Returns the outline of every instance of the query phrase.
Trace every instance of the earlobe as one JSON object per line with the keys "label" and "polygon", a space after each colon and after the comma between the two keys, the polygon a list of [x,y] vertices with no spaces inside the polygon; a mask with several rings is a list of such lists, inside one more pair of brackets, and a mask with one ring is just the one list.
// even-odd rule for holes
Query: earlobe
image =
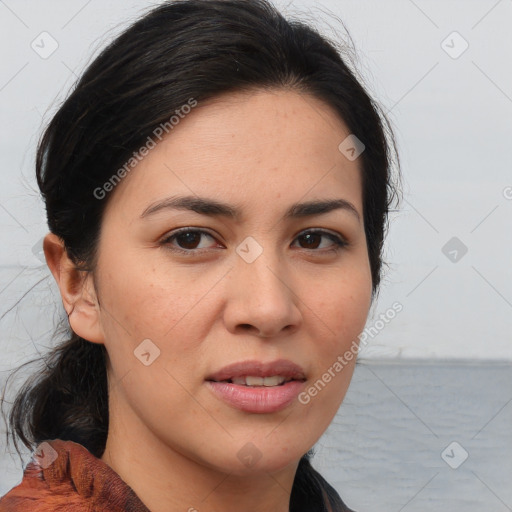
{"label": "earlobe", "polygon": [[93,280],[92,274],[79,270],[69,257],[65,248],[63,240],[53,233],[49,233],[45,236],[43,247],[47,264],[59,288],[64,307],[68,316],[71,328],[78,336],[95,343],[104,343],[104,336],[101,326],[99,305]]}

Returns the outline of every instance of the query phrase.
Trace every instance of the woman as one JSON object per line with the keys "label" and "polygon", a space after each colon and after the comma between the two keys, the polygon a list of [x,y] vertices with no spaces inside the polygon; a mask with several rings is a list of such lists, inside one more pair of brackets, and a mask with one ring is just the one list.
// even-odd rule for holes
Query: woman
{"label": "woman", "polygon": [[72,336],[54,350],[37,382],[29,383],[18,396],[9,417],[12,434],[35,452],[21,483],[0,500],[0,511],[93,510],[126,511],[350,511],[336,492],[310,465],[311,448],[330,424],[346,393],[353,372],[358,339],[380,284],[382,247],[390,205],[397,196],[390,174],[393,151],[392,137],[378,109],[330,43],[305,24],[287,21],[265,0],[181,0],[156,7],[117,38],[90,65],[46,129],[37,152],[37,180],[45,202],[50,232],[43,241],[46,261],[58,285]]}

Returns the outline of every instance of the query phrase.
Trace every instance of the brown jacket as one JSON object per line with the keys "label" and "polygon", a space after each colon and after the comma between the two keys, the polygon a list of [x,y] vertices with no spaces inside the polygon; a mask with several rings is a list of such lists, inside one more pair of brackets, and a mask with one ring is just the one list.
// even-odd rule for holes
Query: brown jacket
{"label": "brown jacket", "polygon": [[42,442],[25,468],[22,482],[0,499],[0,512],[146,512],[150,512],[133,491],[120,477],[116,472],[100,459],[91,454],[84,446],[70,441],[56,440]]}

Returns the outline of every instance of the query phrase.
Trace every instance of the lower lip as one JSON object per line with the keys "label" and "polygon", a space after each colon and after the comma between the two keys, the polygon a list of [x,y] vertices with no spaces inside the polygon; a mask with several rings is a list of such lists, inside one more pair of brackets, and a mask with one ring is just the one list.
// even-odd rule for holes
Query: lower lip
{"label": "lower lip", "polygon": [[283,409],[292,403],[297,396],[304,385],[303,381],[292,380],[282,385],[265,387],[265,386],[252,387],[225,382],[221,382],[207,381],[208,387],[219,397],[232,406],[243,411],[251,413],[272,413]]}

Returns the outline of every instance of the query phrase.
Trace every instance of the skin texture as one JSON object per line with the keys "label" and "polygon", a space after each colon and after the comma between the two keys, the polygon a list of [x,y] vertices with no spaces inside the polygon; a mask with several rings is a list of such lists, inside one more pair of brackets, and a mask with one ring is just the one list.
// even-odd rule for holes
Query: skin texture
{"label": "skin texture", "polygon": [[[350,132],[330,107],[309,95],[287,90],[257,91],[225,95],[198,105],[112,191],[102,224],[96,269],[90,274],[75,272],[57,236],[48,234],[44,246],[49,267],[57,280],[73,331],[93,343],[104,343],[109,354],[110,430],[103,459],[130,485],[151,511],[287,511],[293,481],[300,457],[314,445],[332,420],[347,391],[355,363],[355,357],[305,406],[297,400],[276,413],[250,414],[234,408],[217,398],[204,383],[207,376],[228,364],[253,358],[266,362],[285,358],[303,367],[306,377],[305,390],[320,378],[349,347],[363,329],[371,303],[371,278],[363,220],[360,161],[349,161],[337,148]],[[167,208],[141,219],[141,213],[154,202],[176,195],[200,196],[227,203],[242,210],[238,220]],[[295,219],[281,219],[292,203],[341,198],[353,204],[361,220],[344,208]],[[174,230],[185,227],[201,228],[208,231],[193,244],[180,242],[187,255],[178,252],[180,239],[165,241]],[[235,248],[251,235],[264,251],[250,264],[240,257]],[[148,367],[133,354],[143,339],[150,339],[161,353]],[[316,236],[310,243],[299,234],[312,227],[343,236],[350,245],[338,248],[328,236]],[[262,456],[252,468],[243,464],[236,454],[250,441]]]}

